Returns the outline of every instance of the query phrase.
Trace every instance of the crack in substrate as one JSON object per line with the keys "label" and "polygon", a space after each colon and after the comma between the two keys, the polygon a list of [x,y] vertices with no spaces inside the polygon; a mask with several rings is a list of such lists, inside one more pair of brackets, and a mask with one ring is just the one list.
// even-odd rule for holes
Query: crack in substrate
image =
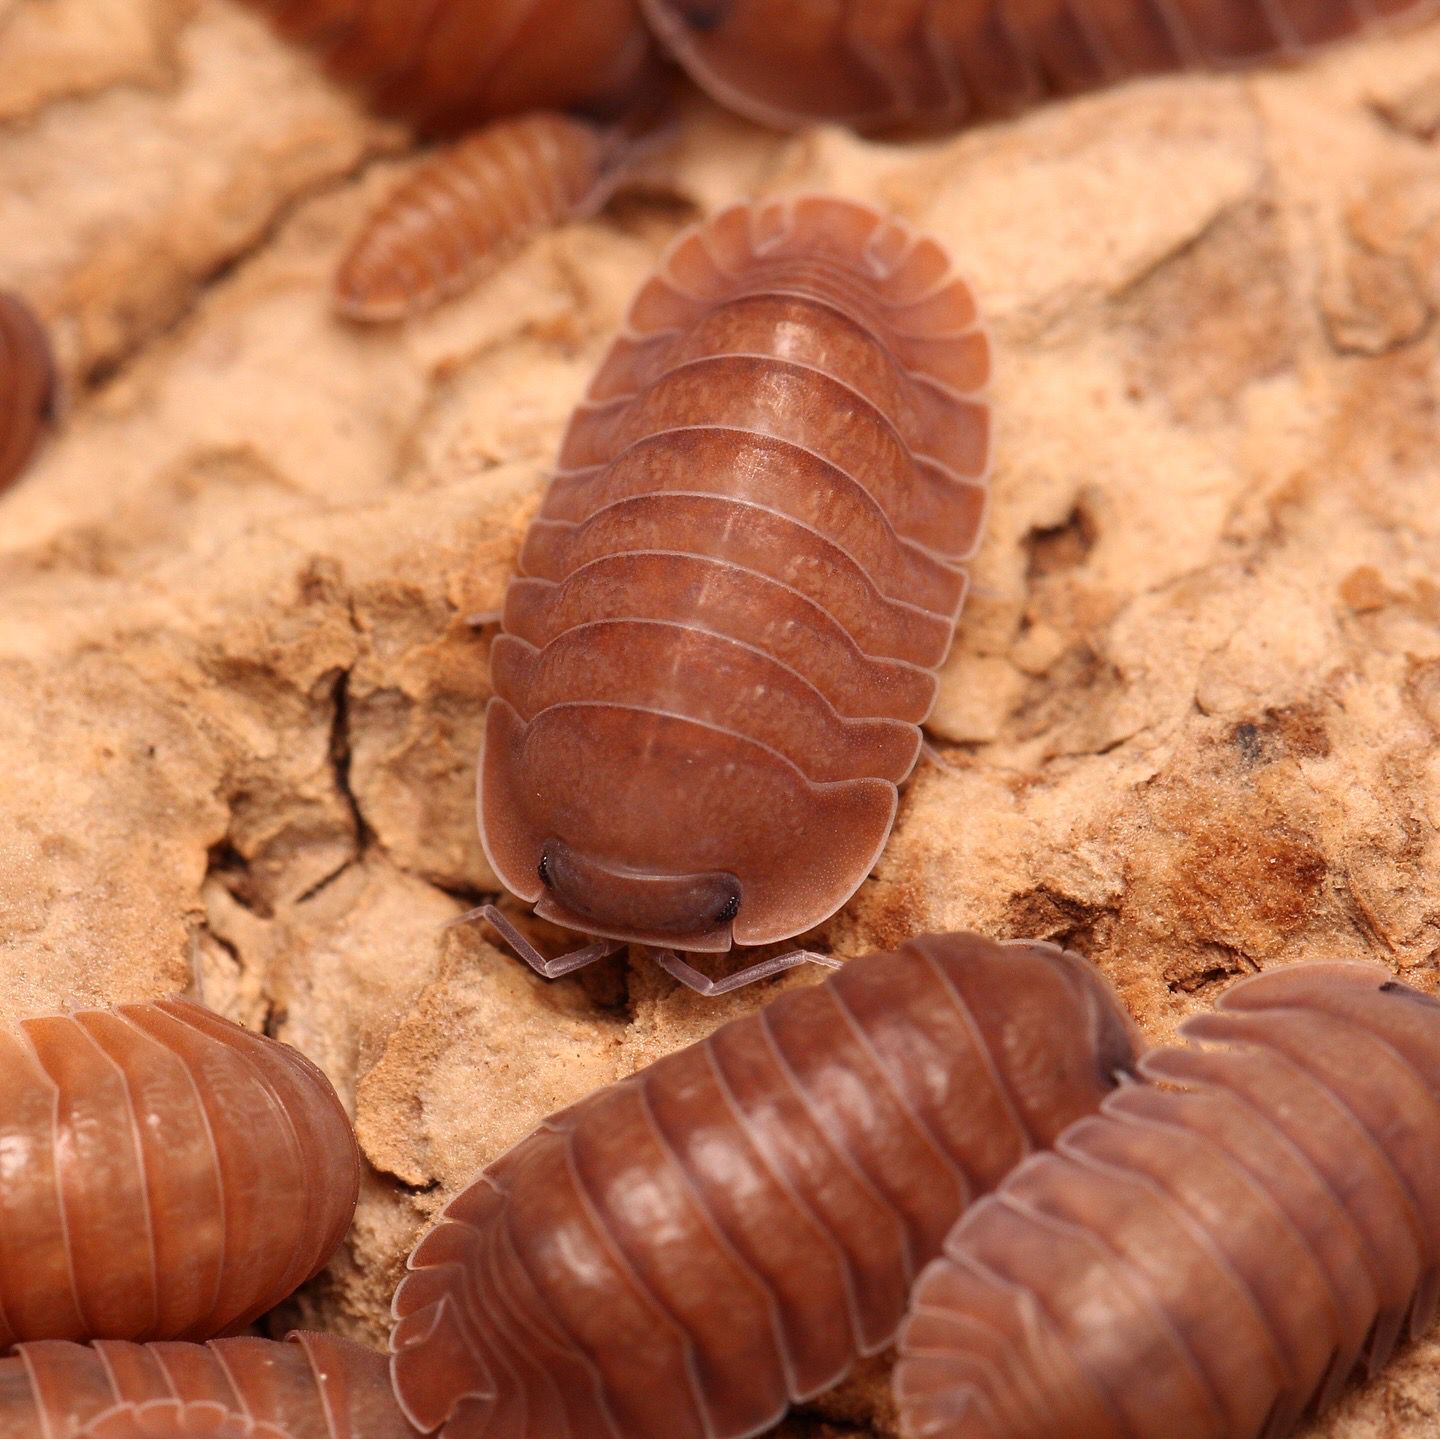
{"label": "crack in substrate", "polygon": [[304,904],[317,896],[363,858],[374,839],[374,832],[366,820],[351,783],[350,774],[352,755],[349,732],[349,707],[348,690],[350,670],[345,668],[338,671],[331,692],[331,718],[327,754],[336,790],[349,813],[353,832],[354,850],[335,869],[324,875],[297,897],[295,903]]}
{"label": "crack in substrate", "polygon": [[348,689],[351,670],[346,668],[339,671],[332,690],[332,715],[328,754],[337,789],[351,815],[357,845],[355,860],[362,855],[374,839],[374,833],[365,819],[350,779],[352,756],[349,732],[349,702]]}

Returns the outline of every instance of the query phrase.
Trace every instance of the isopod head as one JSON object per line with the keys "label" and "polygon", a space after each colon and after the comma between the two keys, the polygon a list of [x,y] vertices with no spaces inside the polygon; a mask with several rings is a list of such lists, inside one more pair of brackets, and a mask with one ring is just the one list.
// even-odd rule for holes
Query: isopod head
{"label": "isopod head", "polygon": [[[479,772],[479,827],[488,858],[503,884],[549,922],[598,937],[696,952],[715,952],[782,941],[808,930],[844,905],[874,866],[894,820],[896,787],[878,778],[816,784],[772,749],[677,717],[588,703],[556,705],[526,726],[507,701],[491,699]],[[564,774],[567,783],[536,785],[532,776]]]}

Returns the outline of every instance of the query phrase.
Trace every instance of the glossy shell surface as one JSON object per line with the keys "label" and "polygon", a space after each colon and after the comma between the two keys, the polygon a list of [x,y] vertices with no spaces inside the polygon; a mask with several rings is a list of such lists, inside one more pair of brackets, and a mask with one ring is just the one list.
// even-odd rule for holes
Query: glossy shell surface
{"label": "glossy shell surface", "polygon": [[30,1019],[0,1038],[0,1350],[20,1340],[205,1338],[245,1324],[277,1303],[322,1267],[349,1227],[358,1191],[360,1158],[348,1119],[325,1075],[291,1047],[249,1032],[190,1002],[176,1000]]}
{"label": "glossy shell surface", "polygon": [[1058,1138],[1053,1152],[1032,1157],[964,1216],[916,1288],[895,1380],[904,1434],[916,1439],[1279,1439],[1305,1414],[1323,1408],[1357,1368],[1378,1369],[1403,1337],[1421,1333],[1434,1317],[1440,1282],[1440,1005],[1369,964],[1303,964],[1245,979],[1181,1029],[1190,1044],[1151,1051],[1139,1065],[1146,1082],[1124,1086]]}
{"label": "glossy shell surface", "polygon": [[823,984],[796,990],[551,1118],[454,1198],[414,1252],[394,1302],[393,1373],[401,1403],[414,1422],[451,1439],[734,1439],[763,1431],[792,1402],[822,1391],[892,1339],[912,1281],[963,1208],[1077,1116],[1091,1112],[1134,1060],[1135,1034],[1112,992],[1087,962],[1049,946],[996,944],[972,935],[930,936],[851,962]]}
{"label": "glossy shell surface", "polygon": [[544,918],[588,934],[703,952],[788,939],[832,916],[871,871],[895,820],[898,787],[913,767],[967,584],[963,567],[982,531],[990,448],[990,347],[972,295],[939,245],[861,205],[828,197],[739,205],[680,237],[644,288],[569,427],[552,480],[506,595],[480,772],[480,833],[497,875]]}

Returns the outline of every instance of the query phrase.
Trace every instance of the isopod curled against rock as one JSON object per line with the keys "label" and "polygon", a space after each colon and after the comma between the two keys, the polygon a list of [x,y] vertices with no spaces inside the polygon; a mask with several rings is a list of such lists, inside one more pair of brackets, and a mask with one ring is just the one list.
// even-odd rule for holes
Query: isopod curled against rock
{"label": "isopod curled against rock", "polygon": [[797,990],[549,1119],[453,1200],[415,1250],[394,1301],[393,1376],[402,1407],[419,1427],[459,1439],[743,1439],[777,1420],[787,1403],[820,1392],[893,1338],[914,1275],[937,1251],[952,1220],[1027,1153],[1094,1108],[1134,1060],[1136,1036],[1109,987],[1084,960],[1046,945],[999,945],[971,935],[930,936],[850,963],[822,985]]}
{"label": "isopod curled against rock", "polygon": [[1126,1085],[1060,1136],[1052,1153],[1031,1157],[962,1219],[916,1288],[895,1377],[904,1434],[916,1439],[1274,1439],[1329,1402],[1359,1365],[1374,1373],[1405,1331],[1415,1336],[1432,1322],[1440,1289],[1440,1004],[1364,964],[1301,964],[1243,980],[1181,1030],[1190,1045],[1152,1050],[1139,1064],[1147,1083]]}
{"label": "isopod curled against rock", "polygon": [[23,1344],[14,1357],[0,1358],[0,1439],[413,1439],[414,1432],[401,1414],[391,1391],[384,1355],[327,1334],[300,1332],[284,1342],[253,1338],[220,1339],[206,1344],[99,1342],[91,1346],[52,1341]]}
{"label": "isopod curled against rock", "polygon": [[966,588],[963,563],[981,534],[988,470],[990,349],[971,293],[939,245],[857,203],[816,197],[738,206],[680,237],[632,305],[627,322],[568,427],[557,468],[506,595],[480,770],[480,827],[486,851],[503,884],[548,920],[589,935],[662,947],[662,961],[688,983],[705,984],[669,953],[768,944],[798,935],[832,916],[869,874],[895,820],[898,787],[912,769]]}
{"label": "isopod curled against rock", "polygon": [[56,371],[46,331],[32,311],[19,296],[0,291],[0,493],[19,477],[33,455],[55,410],[57,387]]}
{"label": "isopod curled against rock", "polygon": [[343,1237],[356,1206],[359,1155],[347,1116],[326,1077],[296,1050],[233,1025],[195,1004],[174,1000],[26,1020],[0,1038],[0,1350],[28,1339],[207,1337],[245,1325],[319,1271]]}

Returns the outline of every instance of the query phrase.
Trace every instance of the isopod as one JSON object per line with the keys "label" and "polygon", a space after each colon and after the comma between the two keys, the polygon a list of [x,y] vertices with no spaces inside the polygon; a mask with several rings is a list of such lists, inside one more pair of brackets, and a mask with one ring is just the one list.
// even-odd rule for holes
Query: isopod
{"label": "isopod", "polygon": [[284,1342],[253,1338],[219,1339],[206,1344],[163,1342],[144,1344],[102,1340],[90,1347],[62,1341],[27,1342],[14,1357],[0,1359],[0,1439],[271,1439],[413,1439],[414,1432],[401,1413],[391,1391],[385,1355],[327,1334],[298,1332]]}
{"label": "isopod", "polygon": [[1243,980],[1181,1031],[1191,1044],[1150,1051],[1139,1064],[1146,1082],[1124,1086],[1058,1138],[1053,1153],[1031,1157],[961,1220],[917,1286],[895,1374],[904,1432],[915,1439],[1273,1439],[1328,1403],[1359,1365],[1373,1372],[1386,1361],[1403,1330],[1416,1335],[1432,1321],[1440,1282],[1440,1004],[1368,964],[1301,964]]}
{"label": "isopod", "polygon": [[785,128],[820,119],[861,129],[950,128],[990,116],[1008,114],[1052,96],[1098,88],[1136,76],[1192,68],[1226,68],[1292,55],[1352,34],[1373,21],[1425,13],[1434,0],[1075,0],[1022,3],[1015,0],[816,0],[640,0],[661,42],[699,85],[727,107],[761,123]]}
{"label": "isopod", "polygon": [[267,14],[281,35],[314,49],[332,77],[359,90],[379,112],[404,118],[432,133],[455,133],[484,121],[533,109],[579,110],[598,115],[615,115],[640,98],[658,72],[654,46],[633,0],[355,0],[246,0],[250,7]]}
{"label": "isopod", "polygon": [[[989,345],[971,293],[936,242],[849,200],[809,197],[734,207],[681,236],[632,304],[627,322],[568,427],[555,472],[506,594],[480,764],[479,815],[483,846],[502,883],[544,918],[603,941],[538,969],[553,976],[629,941],[655,946],[669,972],[706,993],[718,991],[672,951],[719,951],[786,940],[827,920],[866,879],[896,818],[898,787],[913,767],[966,587],[963,566],[983,526],[989,453]],[[804,956],[772,958],[724,982],[728,989]]]}
{"label": "isopod", "polygon": [[20,296],[0,290],[0,492],[20,476],[33,455],[56,407],[57,379],[49,342],[42,324]]}
{"label": "isopod", "polygon": [[454,1199],[415,1250],[394,1301],[392,1378],[402,1407],[417,1427],[456,1439],[743,1439],[774,1423],[786,1406],[837,1383],[857,1358],[891,1342],[912,1281],[963,1207],[1079,1115],[1092,1111],[1133,1061],[1137,1036],[1112,992],[1086,961],[1046,944],[1001,945],[973,935],[928,936],[852,962],[820,985],[798,989],[550,1118]]}
{"label": "isopod", "polygon": [[540,112],[488,125],[423,161],[369,218],[339,272],[336,283],[336,308],[349,318],[368,321],[389,320],[420,311],[464,289],[505,260],[525,242],[567,220],[584,218],[598,211],[624,177],[637,149],[636,137],[626,125],[600,126],[554,113]]}
{"label": "isopod", "polygon": [[0,1350],[26,1339],[204,1338],[245,1325],[320,1270],[347,1230],[358,1196],[359,1153],[345,1112],[324,1074],[291,1047],[250,1033],[193,1003],[169,1000],[31,1019],[0,1035]]}

